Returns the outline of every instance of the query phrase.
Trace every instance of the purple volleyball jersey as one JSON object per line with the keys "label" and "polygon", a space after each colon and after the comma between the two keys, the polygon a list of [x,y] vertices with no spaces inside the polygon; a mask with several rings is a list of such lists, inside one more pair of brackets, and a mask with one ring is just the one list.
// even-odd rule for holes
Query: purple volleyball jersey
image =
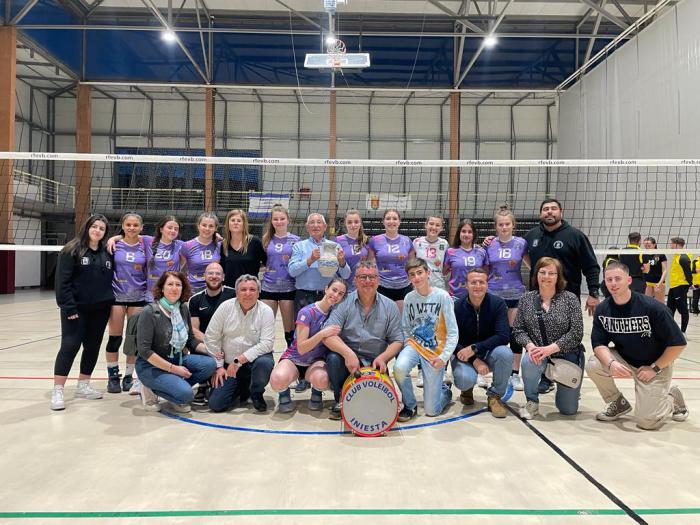
{"label": "purple volleyball jersey", "polygon": [[[297,347],[296,330],[295,335],[290,347],[282,354],[281,359],[290,359],[294,364],[302,366],[308,366],[317,361],[323,359],[328,350],[321,342],[305,354],[299,354]],[[315,303],[313,303],[301,309],[297,317],[296,324],[306,326],[310,329],[308,336],[311,337],[321,330],[323,324],[326,320],[328,316],[319,309]]]}
{"label": "purple volleyball jersey", "polygon": [[114,266],[113,289],[116,301],[121,302],[139,302],[145,300],[147,287],[147,276],[146,267],[150,254],[150,249],[143,239],[133,245],[129,245],[125,241],[121,240],[115,244],[114,253]]}
{"label": "purple volleyball jersey", "polygon": [[206,245],[201,244],[196,238],[184,243],[180,251],[181,256],[185,259],[187,265],[188,279],[194,293],[202,290],[205,286],[204,272],[209,263],[220,261],[220,251],[221,243],[214,240]]}
{"label": "purple volleyball jersey", "polygon": [[289,233],[284,237],[273,236],[266,249],[267,258],[266,269],[263,275],[261,286],[264,291],[268,292],[279,293],[290,292],[295,290],[295,279],[288,274],[288,263],[292,253],[293,247],[301,238],[297,236]]}
{"label": "purple volleyball jersey", "polygon": [[527,253],[527,241],[519,237],[514,237],[504,244],[495,238],[487,249],[490,270],[489,281],[489,291],[506,300],[517,300],[525,293],[526,289],[522,280],[521,269],[523,258]]}
{"label": "purple volleyball jersey", "polygon": [[369,243],[369,247],[374,251],[376,263],[378,268],[381,286],[391,289],[399,289],[404,288],[410,285],[405,268],[409,254],[413,248],[412,242],[407,236],[401,235],[394,239],[387,238],[385,234],[381,234],[372,237]]}
{"label": "purple volleyball jersey", "polygon": [[455,298],[462,298],[467,296],[467,292],[466,285],[467,275],[472,269],[480,267],[482,268],[489,264],[489,260],[486,250],[480,246],[476,246],[466,251],[463,247],[455,248],[448,248],[445,260],[445,266],[449,271],[449,294]]}
{"label": "purple volleyball jersey", "polygon": [[142,238],[149,248],[150,256],[147,268],[147,288],[146,299],[149,303],[153,301],[152,290],[155,285],[162,274],[167,271],[180,271],[180,253],[185,241],[175,240],[168,244],[161,242],[160,241],[154,251],[152,244],[154,236],[143,236]]}
{"label": "purple volleyball jersey", "polygon": [[360,260],[367,259],[368,253],[368,245],[366,244],[361,247],[358,240],[345,234],[336,237],[336,242],[340,245],[344,252],[346,261],[351,270],[351,274],[346,281],[348,286],[348,293],[355,290],[354,275],[355,277],[355,269]]}

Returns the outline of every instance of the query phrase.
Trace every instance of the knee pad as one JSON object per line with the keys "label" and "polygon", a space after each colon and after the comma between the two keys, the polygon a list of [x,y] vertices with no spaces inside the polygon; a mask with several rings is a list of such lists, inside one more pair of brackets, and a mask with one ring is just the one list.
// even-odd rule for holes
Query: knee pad
{"label": "knee pad", "polygon": [[123,336],[112,336],[110,335],[107,343],[106,350],[109,353],[116,353],[118,352],[123,340]]}

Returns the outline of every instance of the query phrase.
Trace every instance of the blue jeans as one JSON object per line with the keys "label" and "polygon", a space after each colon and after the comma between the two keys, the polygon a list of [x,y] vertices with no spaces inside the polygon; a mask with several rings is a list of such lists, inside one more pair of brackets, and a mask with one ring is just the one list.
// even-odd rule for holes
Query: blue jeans
{"label": "blue jeans", "polygon": [[[343,386],[350,374],[345,365],[345,360],[340,354],[333,352],[329,352],[326,356],[326,367],[329,378],[329,381],[334,394],[334,399],[337,404],[340,400]],[[364,367],[371,366],[372,362],[371,360],[357,356],[361,366]]]}
{"label": "blue jeans", "polygon": [[[267,353],[258,357],[252,362],[246,363],[240,367],[236,374],[236,377],[228,377],[222,386],[212,389],[209,400],[209,408],[215,412],[220,412],[225,411],[231,408],[235,402],[236,398],[247,399],[248,395],[253,396],[262,396],[269,381],[272,370],[274,367],[274,359],[272,353]],[[228,363],[223,365],[227,367]]]}
{"label": "blue jeans", "polygon": [[440,414],[451,399],[451,391],[443,382],[445,367],[437,370],[411,346],[405,346],[396,359],[393,373],[402,394],[402,400],[405,407],[412,410],[418,405],[414,393],[410,373],[415,366],[421,364],[424,386],[424,408],[426,416],[436,416]]}
{"label": "blue jeans", "polygon": [[[212,356],[195,354],[183,355],[182,366],[186,367],[193,375],[186,379],[158,368],[142,358],[138,357],[135,365],[138,377],[145,386],[149,388],[157,395],[175,404],[189,404],[193,398],[192,386],[198,383],[203,383],[211,377],[216,369],[216,362]],[[179,361],[175,358],[167,360],[177,365]]]}
{"label": "blue jeans", "polygon": [[[547,365],[547,360],[543,359],[540,365],[535,365],[530,359],[529,353],[524,352],[521,364],[521,375],[523,380],[525,397],[528,401],[539,402],[538,386],[542,375]],[[564,415],[572,415],[577,414],[581,384],[580,382],[577,388],[570,388],[557,383],[555,399],[555,404],[560,413]],[[583,368],[584,362],[584,351],[579,352],[571,352],[555,356],[558,358],[562,358],[577,364]]]}
{"label": "blue jeans", "polygon": [[[487,396],[497,395],[501,397],[505,395],[512,370],[513,352],[506,346],[498,346],[488,353],[484,361],[493,373],[493,380],[491,385],[487,391]],[[477,372],[472,364],[458,360],[456,355],[453,355],[451,361],[455,385],[459,389],[464,391],[472,388],[476,385],[477,379]]]}

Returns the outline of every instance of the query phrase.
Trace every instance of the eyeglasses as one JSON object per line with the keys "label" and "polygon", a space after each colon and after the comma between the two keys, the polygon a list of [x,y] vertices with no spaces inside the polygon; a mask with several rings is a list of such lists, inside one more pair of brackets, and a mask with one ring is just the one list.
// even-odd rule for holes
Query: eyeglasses
{"label": "eyeglasses", "polygon": [[373,281],[377,279],[378,279],[378,275],[356,275],[356,279],[363,281]]}
{"label": "eyeglasses", "polygon": [[539,272],[538,270],[538,275],[544,277],[556,277],[558,276],[558,272],[550,272],[542,270],[540,270]]}

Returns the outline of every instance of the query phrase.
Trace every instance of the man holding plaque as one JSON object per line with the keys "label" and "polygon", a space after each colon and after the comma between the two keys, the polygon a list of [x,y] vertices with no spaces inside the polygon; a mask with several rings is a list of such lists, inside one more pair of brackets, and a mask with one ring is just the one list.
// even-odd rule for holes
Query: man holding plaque
{"label": "man holding plaque", "polygon": [[404,422],[413,419],[417,414],[417,405],[410,376],[410,371],[420,363],[424,387],[424,409],[427,416],[436,416],[441,414],[453,397],[449,384],[443,382],[445,368],[455,349],[458,339],[458,331],[454,311],[453,300],[445,290],[431,287],[429,282],[430,272],[427,262],[421,259],[411,259],[406,266],[406,272],[415,290],[406,295],[402,317],[403,332],[406,338],[403,349],[397,358],[393,372],[402,394],[403,408],[399,414],[398,420]]}
{"label": "man holding plaque", "polygon": [[296,279],[296,290],[294,302],[295,317],[302,308],[323,298],[325,288],[335,274],[344,279],[349,279],[351,272],[350,266],[346,264],[344,251],[336,242],[328,240],[324,237],[327,227],[326,221],[321,213],[312,213],[307,217],[306,226],[309,238],[295,244],[288,265],[289,274]]}

